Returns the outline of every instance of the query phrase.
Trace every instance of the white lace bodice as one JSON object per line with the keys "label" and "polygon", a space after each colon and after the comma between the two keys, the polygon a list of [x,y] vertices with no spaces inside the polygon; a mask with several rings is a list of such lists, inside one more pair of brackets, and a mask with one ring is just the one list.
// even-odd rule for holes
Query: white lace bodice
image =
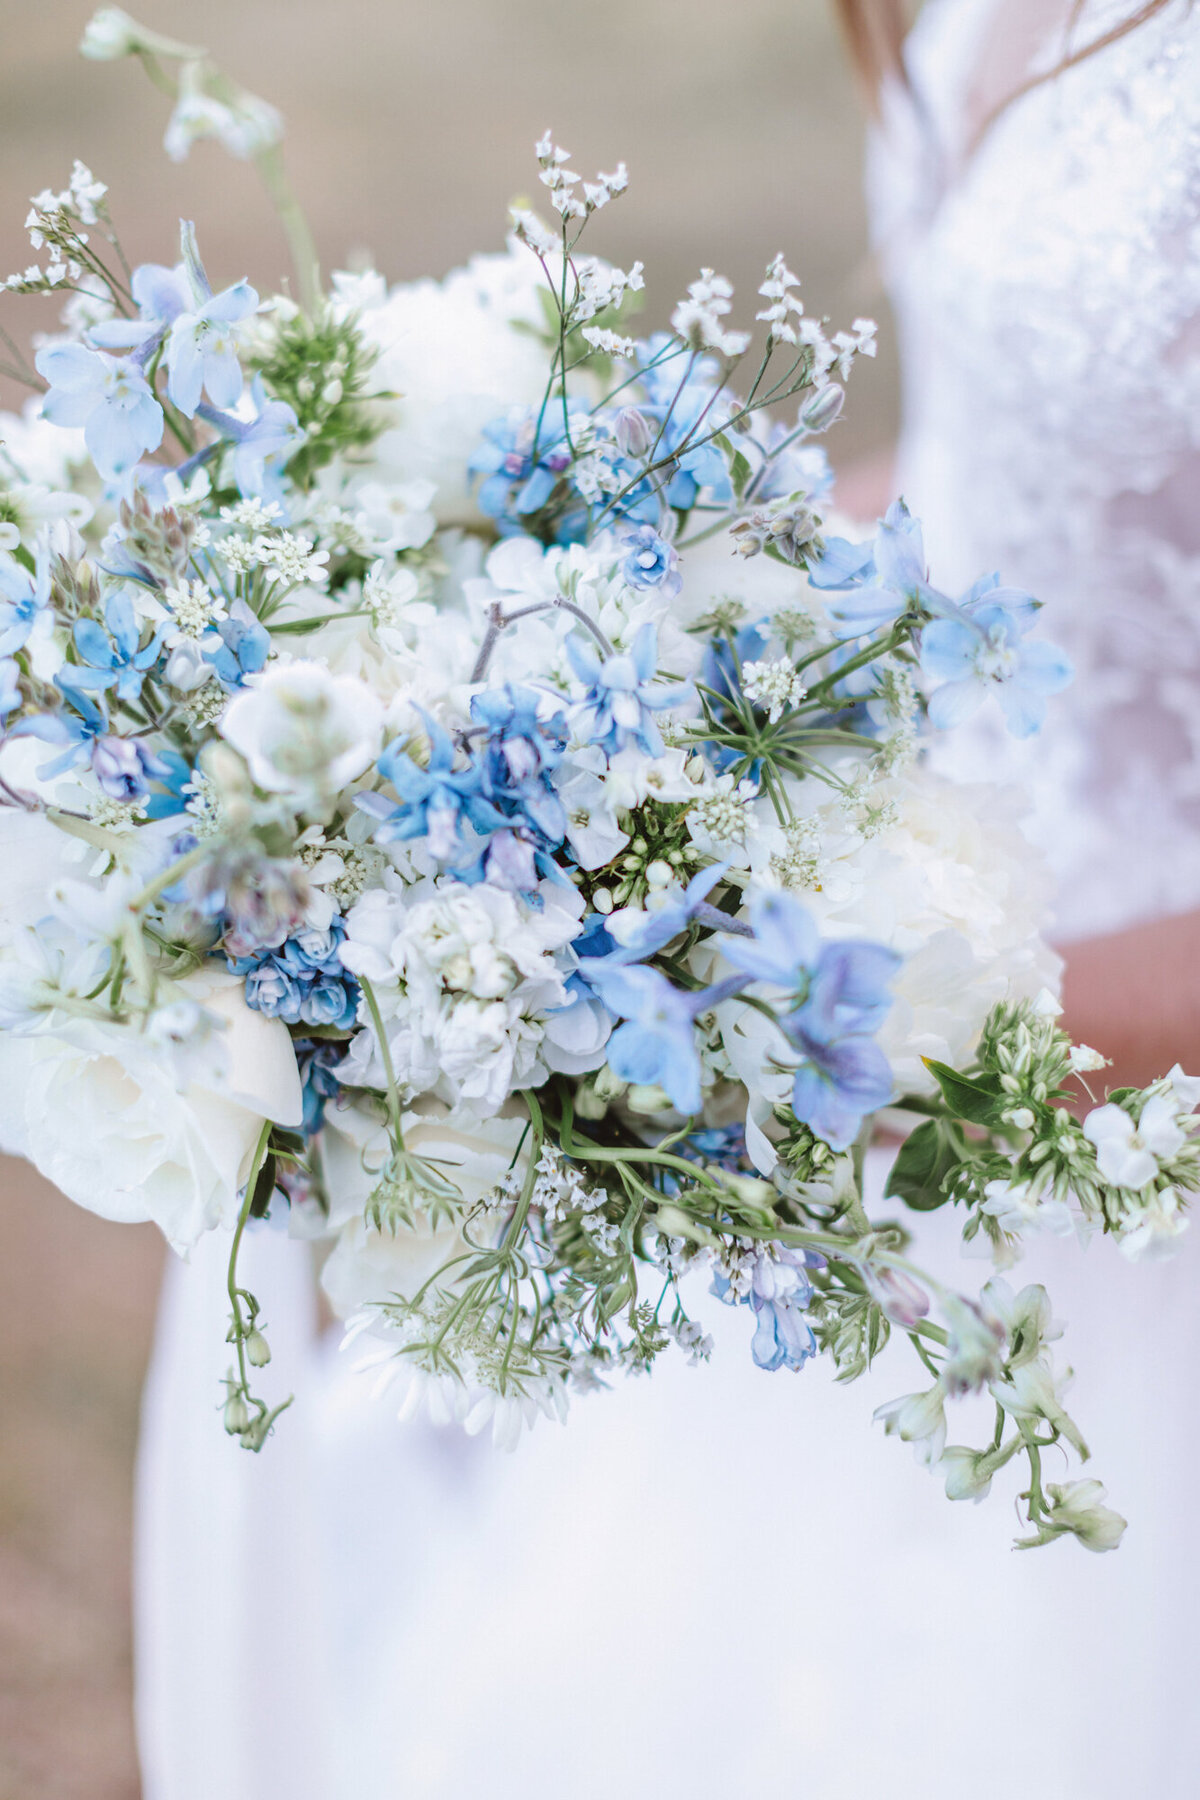
{"label": "white lace bodice", "polygon": [[[937,756],[968,775],[1016,774],[1034,792],[1033,826],[1060,875],[1059,934],[1070,938],[1200,906],[1200,4],[1175,0],[1147,24],[1009,106],[968,154],[970,96],[999,31],[1015,30],[1025,0],[930,0],[910,41],[910,67],[927,123],[899,104],[872,154],[875,233],[896,308],[906,389],[900,475],[904,494],[926,523],[935,579],[953,589],[994,567],[1048,603],[1038,630],[1069,650],[1078,673],[1039,737],[1019,748],[990,726],[958,734]],[[1077,30],[1083,42],[1129,11],[1133,0],[1089,0]],[[1042,57],[1058,61],[1064,8],[1033,0],[1041,15]]]}

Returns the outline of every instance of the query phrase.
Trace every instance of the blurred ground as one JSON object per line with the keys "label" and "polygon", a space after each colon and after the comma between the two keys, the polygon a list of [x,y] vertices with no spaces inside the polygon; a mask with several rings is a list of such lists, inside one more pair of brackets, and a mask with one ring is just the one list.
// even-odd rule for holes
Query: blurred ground
{"label": "blurred ground", "polygon": [[[742,289],[745,315],[768,255],[781,248],[803,278],[808,306],[841,322],[882,307],[866,266],[859,184],[860,117],[824,0],[611,0],[602,10],[575,0],[383,0],[145,0],[132,9],[158,30],[207,45],[234,76],[281,106],[290,124],[288,163],[328,267],[367,247],[392,279],[439,272],[502,240],[506,202],[533,187],[532,143],[550,123],[584,173],[628,161],[631,191],[597,223],[593,248],[626,266],[640,256],[647,266],[649,324],[660,323],[702,263],[713,263]],[[131,1473],[139,1386],[150,1336],[161,1249],[151,1228],[118,1229],[72,1207],[20,1165],[0,1161],[0,1800],[135,1800],[138,1790],[129,1717],[128,1577]],[[287,268],[282,239],[252,172],[205,145],[181,168],[160,153],[167,106],[135,66],[83,64],[74,52],[90,3],[0,0],[0,273],[32,260],[21,226],[29,193],[63,184],[76,155],[111,185],[110,201],[132,260],[174,261],[177,218],[193,217],[216,284],[244,275],[270,286]],[[831,446],[842,459],[882,445],[894,428],[894,355],[885,329],[879,365],[856,371],[849,414]],[[23,339],[35,325],[35,308],[7,298],[2,321]]]}

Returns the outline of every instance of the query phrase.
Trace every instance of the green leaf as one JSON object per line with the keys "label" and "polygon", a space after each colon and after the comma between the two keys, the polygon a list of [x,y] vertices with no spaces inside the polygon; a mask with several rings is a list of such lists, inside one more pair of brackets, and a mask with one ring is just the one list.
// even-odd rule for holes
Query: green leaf
{"label": "green leaf", "polygon": [[946,1203],[949,1197],[944,1187],[946,1178],[962,1160],[961,1149],[955,1142],[950,1130],[941,1121],[930,1119],[915,1129],[902,1144],[888,1179],[885,1196],[899,1198],[912,1209],[922,1211],[933,1210]]}
{"label": "green leaf", "polygon": [[987,1126],[999,1126],[1005,1101],[998,1075],[990,1075],[969,1079],[948,1066],[934,1060],[924,1058],[925,1065],[936,1078],[951,1113],[972,1123]]}
{"label": "green leaf", "polygon": [[736,500],[740,506],[744,497],[746,489],[752,474],[752,467],[745,454],[738,450],[734,454],[730,470],[730,477]]}

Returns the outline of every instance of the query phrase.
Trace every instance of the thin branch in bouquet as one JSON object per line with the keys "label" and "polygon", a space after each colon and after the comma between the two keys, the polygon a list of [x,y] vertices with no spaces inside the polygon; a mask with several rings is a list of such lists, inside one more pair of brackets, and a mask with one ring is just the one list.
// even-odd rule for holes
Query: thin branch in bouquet
{"label": "thin branch in bouquet", "polygon": [[238,1284],[237,1265],[242,1239],[258,1194],[260,1178],[267,1166],[272,1123],[265,1120],[256,1146],[234,1232],[227,1269],[227,1290],[231,1311],[230,1341],[234,1344],[238,1372],[236,1382],[231,1372],[226,1381],[228,1396],[225,1405],[225,1427],[230,1434],[238,1436],[244,1448],[260,1452],[278,1417],[293,1403],[294,1395],[273,1408],[250,1392],[249,1360],[261,1367],[269,1358],[269,1350],[256,1325],[260,1309],[255,1296]]}

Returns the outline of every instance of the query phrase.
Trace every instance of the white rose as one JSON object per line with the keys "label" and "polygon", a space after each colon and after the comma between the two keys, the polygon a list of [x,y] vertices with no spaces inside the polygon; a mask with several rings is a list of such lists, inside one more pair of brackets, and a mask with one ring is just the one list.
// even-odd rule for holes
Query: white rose
{"label": "white rose", "polygon": [[287,1027],[246,1007],[241,981],[220,971],[206,969],[173,986],[177,995],[225,1021],[223,1071],[199,1075],[181,1094],[176,1087],[173,1064],[154,1039],[131,1027],[90,1020],[69,1020],[56,1035],[0,1036],[0,1142],[26,1157],[71,1199],[99,1215],[124,1222],[154,1220],[174,1248],[185,1253],[209,1228],[232,1224],[264,1120],[295,1127],[302,1118],[302,1091]]}
{"label": "white rose", "polygon": [[383,722],[382,706],[369,687],[351,675],[335,676],[319,662],[299,661],[270,668],[256,685],[239,692],[220,719],[220,732],[247,760],[254,781],[266,791],[285,794],[308,807],[329,800],[366,770],[379,752]]}
{"label": "white rose", "polygon": [[394,422],[373,447],[373,467],[388,484],[426,479],[436,485],[433,508],[440,524],[481,524],[467,469],[469,458],[481,443],[484,428],[513,405],[538,405],[546,389],[549,356],[533,332],[513,328],[519,323],[540,330],[544,322],[536,293],[545,281],[535,257],[522,247],[502,256],[479,256],[440,283],[428,279],[394,288],[382,303],[361,312],[361,328],[368,342],[380,351],[374,375],[380,388],[400,397],[390,407]]}

